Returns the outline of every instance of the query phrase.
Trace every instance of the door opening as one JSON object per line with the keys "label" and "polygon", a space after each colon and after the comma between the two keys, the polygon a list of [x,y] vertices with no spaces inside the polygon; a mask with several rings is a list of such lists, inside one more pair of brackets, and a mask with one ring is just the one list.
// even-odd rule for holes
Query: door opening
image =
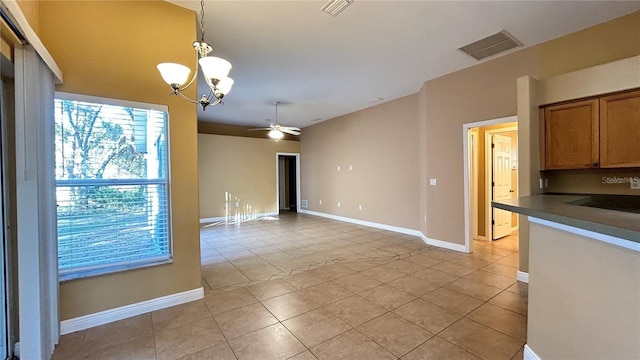
{"label": "door opening", "polygon": [[277,153],[277,196],[278,212],[298,212],[299,206],[299,154]]}
{"label": "door opening", "polygon": [[496,211],[491,206],[491,201],[517,197],[517,127],[516,116],[508,117],[463,125],[464,143],[464,180],[465,192],[464,196],[465,216],[465,245],[468,252],[472,251],[474,241],[491,241],[513,235],[517,237],[518,221],[517,215],[507,212]]}

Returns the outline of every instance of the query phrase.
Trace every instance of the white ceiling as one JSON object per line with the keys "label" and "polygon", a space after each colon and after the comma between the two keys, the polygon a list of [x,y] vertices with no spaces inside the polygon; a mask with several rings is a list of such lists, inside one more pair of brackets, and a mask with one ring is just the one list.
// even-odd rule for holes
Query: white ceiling
{"label": "white ceiling", "polygon": [[[274,119],[274,101],[282,102],[278,109],[279,122],[285,125],[302,127],[417,92],[425,81],[478,64],[476,60],[456,49],[505,28],[527,47],[639,10],[640,1],[391,1],[357,0],[335,18],[319,10],[326,1],[222,1],[206,0],[205,40],[214,47],[212,55],[228,59],[233,65],[230,75],[235,81],[234,87],[224,100],[224,104],[197,111],[199,120],[241,125],[265,125],[265,119]],[[200,1],[170,1],[198,12],[200,19]],[[204,81],[200,81],[200,94],[207,92]],[[191,51],[190,44],[185,44],[185,51]],[[377,97],[385,100],[376,103]],[[193,69],[194,64],[184,64]]]}

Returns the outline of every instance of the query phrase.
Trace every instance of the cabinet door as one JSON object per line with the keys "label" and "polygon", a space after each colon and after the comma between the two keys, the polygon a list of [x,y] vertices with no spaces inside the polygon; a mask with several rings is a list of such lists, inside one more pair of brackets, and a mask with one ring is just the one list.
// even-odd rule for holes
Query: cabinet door
{"label": "cabinet door", "polygon": [[545,169],[576,169],[597,167],[599,162],[598,99],[594,99],[552,106],[545,108]]}
{"label": "cabinet door", "polygon": [[600,100],[600,151],[601,167],[640,167],[640,91],[635,91],[626,93],[603,97]]}

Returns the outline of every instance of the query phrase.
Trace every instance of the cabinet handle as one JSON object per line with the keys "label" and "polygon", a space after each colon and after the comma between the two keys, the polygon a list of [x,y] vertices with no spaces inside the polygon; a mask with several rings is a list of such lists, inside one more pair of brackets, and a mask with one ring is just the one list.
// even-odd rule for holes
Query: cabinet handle
{"label": "cabinet handle", "polygon": [[593,163],[593,166],[596,167],[600,164],[596,162],[597,163]]}

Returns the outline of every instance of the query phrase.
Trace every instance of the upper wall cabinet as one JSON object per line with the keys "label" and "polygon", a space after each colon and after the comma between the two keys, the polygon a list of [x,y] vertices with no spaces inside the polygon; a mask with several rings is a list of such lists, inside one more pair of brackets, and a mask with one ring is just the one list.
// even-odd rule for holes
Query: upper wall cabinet
{"label": "upper wall cabinet", "polygon": [[600,167],[640,167],[640,90],[636,91],[603,97],[600,100]]}
{"label": "upper wall cabinet", "polygon": [[640,167],[640,90],[585,100],[580,100],[556,105],[546,106],[541,109],[541,170],[599,168]]}
{"label": "upper wall cabinet", "polygon": [[544,109],[544,129],[545,169],[551,170],[556,169],[570,169],[591,168],[598,165],[599,158],[598,141],[599,136],[598,121],[598,99],[551,106]]}

